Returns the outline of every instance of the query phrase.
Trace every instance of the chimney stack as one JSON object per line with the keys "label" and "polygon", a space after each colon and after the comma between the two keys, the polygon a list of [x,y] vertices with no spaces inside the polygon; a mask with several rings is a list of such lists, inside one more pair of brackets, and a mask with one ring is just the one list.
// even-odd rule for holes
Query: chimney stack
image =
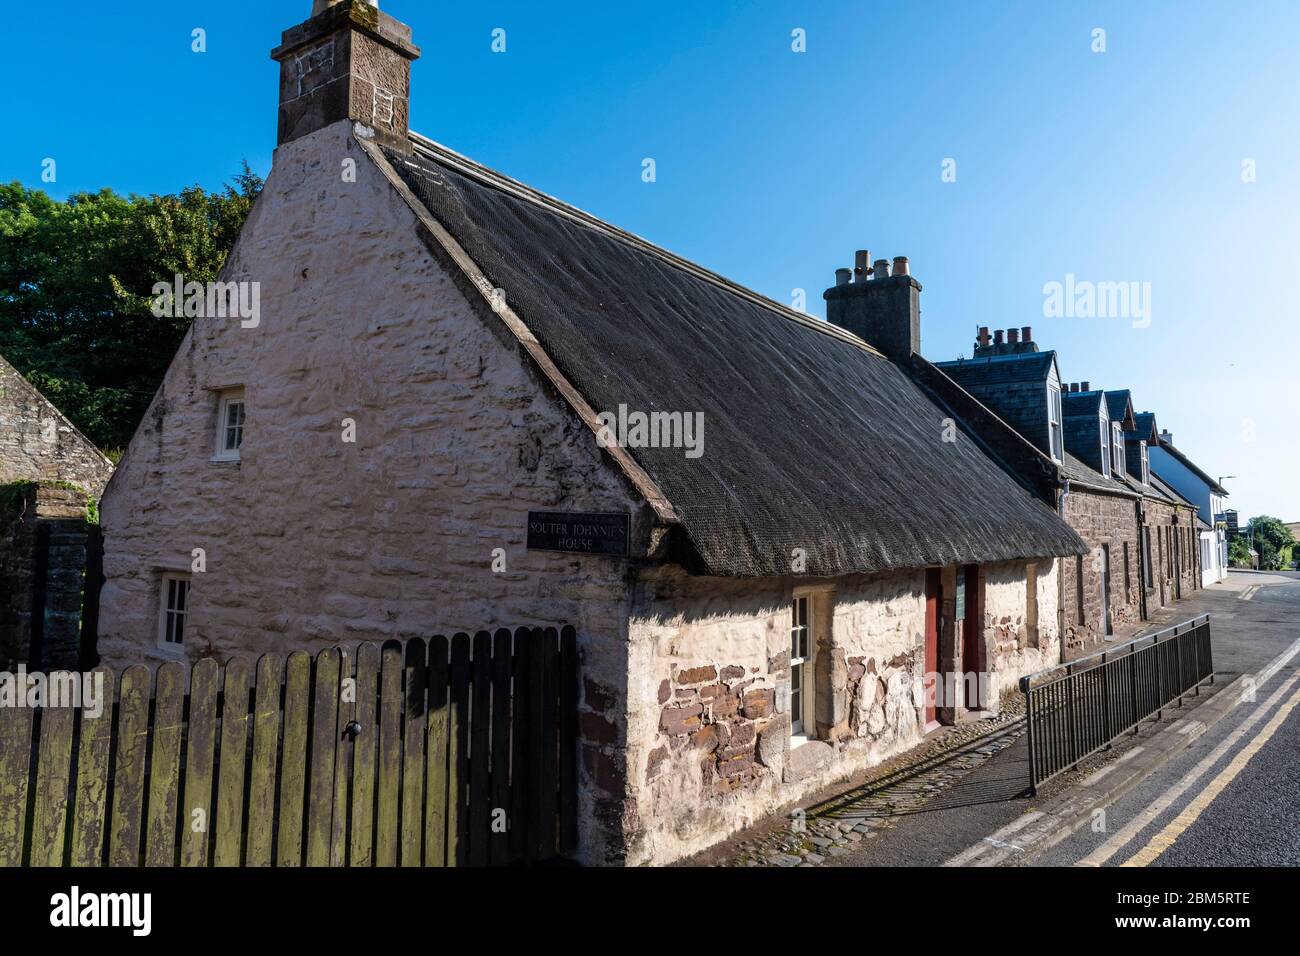
{"label": "chimney stack", "polygon": [[420,49],[411,43],[412,29],[379,9],[376,0],[314,0],[311,19],[283,32],[281,45],[270,53],[281,66],[277,145],[283,145],[344,120],[360,123],[374,131],[374,139],[381,144],[407,153],[411,152],[409,129],[410,64],[420,56]]}
{"label": "chimney stack", "polygon": [[856,253],[852,282],[841,281],[843,270],[837,270],[836,285],[824,292],[828,321],[858,336],[894,361],[904,361],[920,350],[920,320],[919,297],[921,286],[911,275],[907,257],[895,257],[892,276],[888,259],[876,259],[868,268],[869,252],[862,250]]}
{"label": "chimney stack", "polygon": [[1173,436],[1167,429],[1163,429],[1159,434],[1159,440],[1161,444],[1166,444],[1173,445]]}

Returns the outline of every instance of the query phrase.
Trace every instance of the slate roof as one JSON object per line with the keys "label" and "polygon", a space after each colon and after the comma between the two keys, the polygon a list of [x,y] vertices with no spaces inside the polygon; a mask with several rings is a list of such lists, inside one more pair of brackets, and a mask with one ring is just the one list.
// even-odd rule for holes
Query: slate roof
{"label": "slate roof", "polygon": [[1111,420],[1123,423],[1132,409],[1131,392],[1127,390],[1120,390],[1116,391],[1106,391],[1105,394],[1108,407],[1108,413]]}
{"label": "slate roof", "polygon": [[985,356],[934,363],[963,387],[1020,382],[1047,381],[1057,353],[1049,351],[1016,353],[1004,355]]}
{"label": "slate roof", "polygon": [[388,160],[433,218],[458,242],[585,400],[596,410],[704,412],[704,456],[688,460],[680,448],[630,448],[630,452],[673,504],[702,573],[724,576],[788,575],[793,548],[807,550],[807,574],[818,576],[1084,553],[1082,541],[1048,506],[1033,497],[966,434],[944,443],[942,411],[905,372],[851,335],[760,296],[421,138],[414,158],[386,150]]}
{"label": "slate roof", "polygon": [[1060,468],[1062,475],[1074,482],[1081,483],[1093,488],[1122,496],[1135,498],[1141,496],[1141,491],[1135,488],[1126,480],[1117,480],[1113,477],[1105,476],[1068,452]]}

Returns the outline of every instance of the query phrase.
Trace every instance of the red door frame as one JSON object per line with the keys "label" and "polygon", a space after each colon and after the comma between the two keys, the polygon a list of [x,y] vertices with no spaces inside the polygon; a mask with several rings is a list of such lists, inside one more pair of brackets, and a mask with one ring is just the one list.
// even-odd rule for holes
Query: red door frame
{"label": "red door frame", "polygon": [[939,686],[934,682],[938,680],[938,632],[941,589],[940,569],[935,568],[926,570],[925,591],[925,637],[924,652],[925,680],[928,685],[924,710],[924,719],[927,727],[936,722],[936,696]]}

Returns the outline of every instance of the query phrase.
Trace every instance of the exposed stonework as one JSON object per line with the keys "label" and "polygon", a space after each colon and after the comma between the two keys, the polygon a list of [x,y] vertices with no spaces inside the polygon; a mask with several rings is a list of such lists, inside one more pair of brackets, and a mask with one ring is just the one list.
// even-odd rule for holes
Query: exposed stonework
{"label": "exposed stonework", "polygon": [[1142,620],[1140,581],[1140,545],[1137,532],[1136,501],[1130,498],[1092,493],[1076,487],[1064,499],[1065,518],[1091,549],[1090,554],[1078,559],[1063,559],[1063,631],[1067,651],[1086,650],[1101,644],[1106,635],[1102,576],[1107,563],[1102,547],[1108,548],[1110,615],[1115,640],[1129,636],[1139,628]]}
{"label": "exposed stonework", "polygon": [[87,439],[34,387],[7,362],[0,357],[0,485],[23,480],[69,482],[98,499],[113,470],[113,464]]}
{"label": "exposed stonework", "polygon": [[[635,589],[630,628],[628,762],[635,770],[627,788],[636,813],[627,820],[628,862],[666,862],[696,851],[762,817],[920,742],[925,692],[923,571],[844,577],[813,591],[813,631],[817,643],[816,738],[792,748],[790,734],[790,656],[791,592],[805,583],[796,579],[751,581],[692,577],[673,567],[645,569]],[[1043,563],[1036,578],[1040,625],[1031,642],[1027,629],[1025,564],[1009,562],[985,567],[985,656],[993,665],[989,709],[996,711],[998,695],[1026,673],[1059,663],[1055,564]]]}
{"label": "exposed stonework", "polygon": [[[33,484],[14,488],[0,500],[0,670],[11,670],[20,663],[35,670],[77,669],[79,665],[82,599],[88,529],[86,495],[79,490],[50,485]],[[33,647],[33,600],[38,587],[44,591],[40,646]]]}

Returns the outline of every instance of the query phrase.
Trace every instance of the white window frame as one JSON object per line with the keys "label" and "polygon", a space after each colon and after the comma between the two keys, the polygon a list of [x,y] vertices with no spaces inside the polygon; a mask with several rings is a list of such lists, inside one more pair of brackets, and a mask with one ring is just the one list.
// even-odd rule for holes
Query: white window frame
{"label": "white window frame", "polygon": [[1120,422],[1111,422],[1112,434],[1112,472],[1122,475],[1126,471],[1125,448],[1122,426]]}
{"label": "white window frame", "polygon": [[1052,459],[1058,463],[1063,462],[1064,449],[1063,442],[1062,409],[1061,390],[1059,386],[1049,381],[1048,386],[1049,446]]}
{"label": "white window frame", "polygon": [[1144,486],[1149,486],[1150,482],[1150,478],[1149,459],[1147,441],[1140,441],[1141,481]]}
{"label": "white window frame", "polygon": [[1100,419],[1100,425],[1102,448],[1102,474],[1109,479],[1112,475],[1113,456],[1111,450],[1111,439],[1112,431],[1110,423],[1103,413]]}
{"label": "white window frame", "polygon": [[[246,401],[244,388],[240,387],[223,390],[218,395],[218,406],[213,461],[240,461],[242,441],[246,428]],[[236,425],[237,439],[233,448],[227,446],[229,428],[228,417],[233,407],[239,408],[239,419]]]}
{"label": "white window frame", "polygon": [[[174,651],[182,650],[191,606],[192,579],[189,574],[177,572],[164,572],[160,578],[159,603],[159,616],[157,642],[159,647]],[[175,620],[179,620],[180,640],[172,640],[170,636],[176,632],[172,626]]]}
{"label": "white window frame", "polygon": [[815,663],[817,647],[813,611],[815,592],[796,592],[792,599],[790,686],[791,741],[793,746],[815,738],[815,700],[816,686]]}

